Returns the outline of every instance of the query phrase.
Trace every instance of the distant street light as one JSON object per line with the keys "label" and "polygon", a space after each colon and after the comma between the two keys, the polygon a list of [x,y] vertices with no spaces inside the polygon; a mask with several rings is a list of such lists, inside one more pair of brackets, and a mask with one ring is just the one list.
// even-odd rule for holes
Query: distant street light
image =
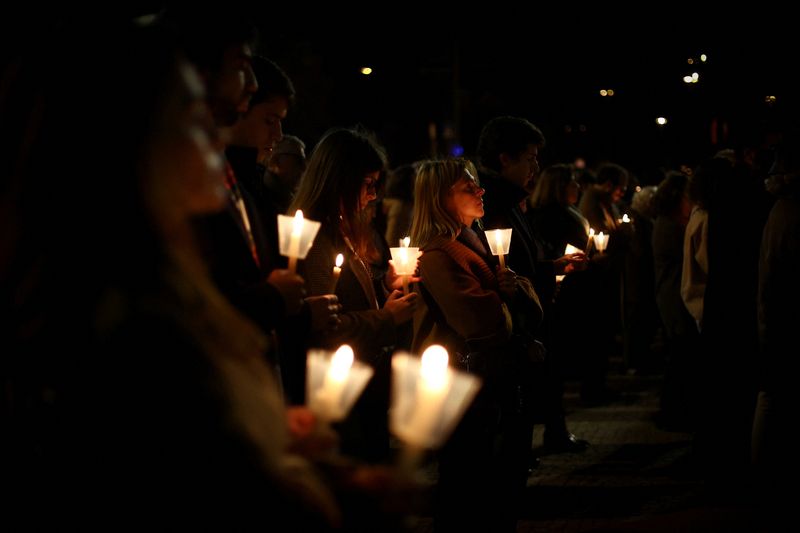
{"label": "distant street light", "polygon": [[667,122],[667,119],[664,117],[657,117],[656,119],[656,123],[660,126],[664,126]]}
{"label": "distant street light", "polygon": [[360,69],[361,74],[365,75],[366,76],[371,75],[373,71],[371,67],[364,67]]}

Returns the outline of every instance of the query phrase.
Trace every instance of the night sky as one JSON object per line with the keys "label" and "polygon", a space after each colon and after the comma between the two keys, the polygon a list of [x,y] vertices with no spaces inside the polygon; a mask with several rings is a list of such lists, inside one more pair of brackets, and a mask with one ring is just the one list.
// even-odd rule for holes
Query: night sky
{"label": "night sky", "polygon": [[[395,20],[366,29],[357,24],[316,28],[284,28],[264,31],[260,51],[280,63],[295,81],[299,100],[284,128],[313,143],[327,127],[361,123],[376,131],[389,150],[392,165],[430,156],[429,123],[436,124],[439,155],[462,147],[466,155],[473,155],[481,126],[494,115],[509,114],[525,117],[542,128],[549,142],[541,157],[545,164],[584,157],[590,165],[602,160],[615,160],[645,175],[658,166],[692,165],[721,148],[749,142],[777,122],[793,121],[798,105],[797,83],[792,80],[790,38],[773,12],[767,16],[740,14],[733,20],[684,20],[679,13],[641,17],[636,24],[625,24],[605,13],[583,13],[577,16],[547,15],[500,26],[488,19],[485,30],[463,24],[444,25],[435,21],[408,23]],[[696,71],[701,77],[697,84],[686,85],[682,78]],[[603,87],[615,90],[614,97],[600,97]],[[358,73],[364,65],[375,69],[369,77]],[[665,116],[669,123],[659,128],[655,117]],[[716,123],[717,143],[712,145],[712,127]],[[700,53],[708,54],[708,62],[699,62]],[[775,103],[766,103],[768,94],[776,97]]]}
{"label": "night sky", "polygon": [[[298,100],[284,124],[284,132],[298,135],[312,146],[328,127],[361,124],[375,131],[388,150],[392,166],[462,150],[466,156],[473,156],[481,126],[492,117],[507,114],[525,117],[543,129],[549,143],[540,156],[544,165],[584,157],[589,165],[613,159],[644,176],[657,167],[692,165],[721,148],[752,141],[777,123],[796,122],[800,92],[797,82],[795,32],[788,17],[765,5],[702,16],[675,6],[650,5],[622,14],[569,4],[559,8],[495,2],[481,4],[481,12],[431,7],[428,13],[404,4],[355,8],[337,4],[324,12],[306,5],[245,7],[262,32],[258,52],[278,62],[294,80]],[[107,19],[124,11],[138,14],[157,11],[164,2],[134,2],[134,7],[93,7],[86,17]],[[41,16],[7,14],[2,20],[11,28],[36,28]],[[687,85],[681,79],[695,71],[700,75],[699,84]],[[702,53],[709,55],[706,63],[687,64]],[[614,97],[600,97],[600,89],[614,89]],[[654,119],[664,115],[669,122],[660,128]],[[369,77],[359,73],[364,65],[374,69]],[[433,147],[428,133],[432,126],[437,134]],[[716,124],[717,142],[712,144],[712,127]],[[777,97],[773,104],[765,102],[768,95]],[[53,61],[67,60],[54,52]]]}

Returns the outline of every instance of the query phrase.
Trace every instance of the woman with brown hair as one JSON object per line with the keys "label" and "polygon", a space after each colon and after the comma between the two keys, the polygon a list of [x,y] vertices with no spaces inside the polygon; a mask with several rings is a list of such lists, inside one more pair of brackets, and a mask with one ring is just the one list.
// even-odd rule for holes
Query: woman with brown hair
{"label": "woman with brown hair", "polygon": [[[312,342],[331,349],[343,343],[350,344],[359,359],[374,367],[375,375],[342,428],[342,450],[367,460],[380,461],[387,459],[389,449],[387,413],[389,398],[390,352],[397,339],[397,326],[411,320],[417,298],[417,294],[401,295],[402,280],[391,267],[381,279],[374,279],[370,264],[376,257],[367,205],[376,198],[376,187],[386,168],[386,154],[373,137],[356,129],[334,129],[326,133],[314,149],[289,212],[293,214],[300,208],[306,217],[321,222],[322,226],[305,260],[300,263],[298,271],[306,279],[309,295],[329,294],[333,288],[341,305],[340,324]],[[333,271],[335,258],[340,252],[346,259],[335,287]],[[381,307],[376,289],[385,291],[386,301]]]}

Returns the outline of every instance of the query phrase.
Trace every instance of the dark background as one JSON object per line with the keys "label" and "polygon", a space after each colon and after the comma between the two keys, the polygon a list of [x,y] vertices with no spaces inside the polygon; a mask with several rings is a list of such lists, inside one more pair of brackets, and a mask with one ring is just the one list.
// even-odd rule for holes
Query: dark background
{"label": "dark background", "polygon": [[[488,15],[482,23],[442,23],[441,16],[410,22],[394,20],[376,24],[335,24],[312,28],[263,27],[260,52],[277,61],[293,77],[298,93],[298,104],[286,122],[285,132],[297,134],[313,144],[327,127],[361,123],[374,130],[388,148],[393,165],[461,150],[472,156],[482,124],[496,115],[509,114],[525,117],[542,128],[549,142],[542,154],[544,164],[584,157],[589,165],[612,159],[644,175],[661,166],[692,165],[719,149],[760,142],[765,132],[795,120],[798,98],[791,37],[777,13],[744,12],[729,20],[673,12],[636,18],[626,23],[606,12],[588,13],[575,7],[577,13],[523,14]],[[682,77],[698,71],[701,81],[687,86]],[[600,88],[614,88],[614,97],[600,97]],[[373,75],[360,75],[361,66],[373,67]],[[669,123],[659,128],[655,117],[665,116]],[[436,129],[436,142],[430,142],[429,128]],[[699,62],[700,53],[708,54],[708,62]],[[776,97],[774,104],[766,101],[768,94]]]}
{"label": "dark background", "polygon": [[[220,8],[250,13],[262,36],[257,51],[279,63],[292,78],[297,90],[297,103],[283,126],[286,133],[298,135],[311,147],[328,127],[361,124],[375,131],[388,150],[392,167],[434,155],[458,154],[473,155],[481,127],[490,118],[505,114],[526,117],[541,128],[549,141],[541,155],[542,163],[567,162],[582,156],[590,166],[607,159],[629,166],[645,183],[656,168],[692,164],[722,148],[761,142],[765,132],[796,122],[798,105],[796,26],[793,18],[765,4],[741,8],[702,6],[648,5],[625,11],[586,6],[484,2],[478,11],[433,5],[369,4],[363,6],[294,4],[241,5],[236,1],[221,3]],[[159,11],[165,2],[136,2],[105,7],[59,6],[44,8],[31,6],[22,13],[9,11],[0,18],[3,40],[35,39],[53,19],[104,20]],[[114,54],[98,44],[98,68]],[[699,84],[686,85],[681,78],[695,71],[700,74]],[[615,90],[614,97],[600,97],[602,87]],[[654,119],[664,115],[669,123],[659,128]],[[359,73],[364,65],[375,69],[369,77]],[[70,61],[53,50],[53,61]],[[698,63],[700,53],[708,54],[708,62]],[[766,103],[768,94],[776,97],[775,103]]]}

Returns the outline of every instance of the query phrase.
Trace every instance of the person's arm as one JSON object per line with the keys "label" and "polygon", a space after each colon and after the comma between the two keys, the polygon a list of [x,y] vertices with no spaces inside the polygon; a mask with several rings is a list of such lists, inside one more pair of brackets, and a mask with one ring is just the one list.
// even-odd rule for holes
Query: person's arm
{"label": "person's arm", "polygon": [[477,277],[461,267],[443,250],[433,250],[425,253],[420,259],[420,272],[423,286],[432,296],[451,328],[464,339],[483,338],[493,337],[502,340],[508,339],[511,331],[511,319],[509,313],[498,292],[494,290],[482,287]]}

